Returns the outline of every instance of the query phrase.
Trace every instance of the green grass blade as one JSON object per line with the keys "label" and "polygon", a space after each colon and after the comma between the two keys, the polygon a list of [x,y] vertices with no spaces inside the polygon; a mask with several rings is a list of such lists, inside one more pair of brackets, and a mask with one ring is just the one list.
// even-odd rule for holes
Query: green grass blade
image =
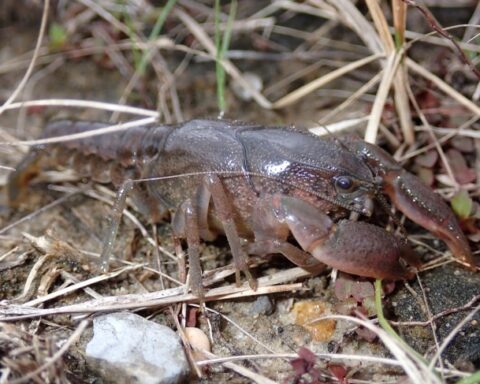
{"label": "green grass blade", "polygon": [[375,306],[379,323],[382,328],[404,348],[404,350],[408,352],[426,364],[427,363],[423,357],[406,343],[396,332],[391,326],[388,321],[385,317],[383,312],[382,301],[382,280],[376,278],[375,283]]}
{"label": "green grass blade", "polygon": [[[169,0],[165,6],[162,10],[149,36],[148,41],[152,41],[156,39],[160,33],[167,18],[171,10],[175,4],[177,0]],[[137,72],[142,75],[145,73],[146,67],[150,60],[150,55],[147,49],[143,54],[140,62],[137,68]]]}
{"label": "green grass blade", "polygon": [[226,109],[225,96],[225,84],[226,82],[225,71],[221,63],[224,58],[229,46],[233,27],[233,20],[234,22],[237,7],[237,3],[235,0],[231,2],[230,7],[229,15],[226,28],[222,38],[221,36],[220,25],[220,0],[215,0],[215,30],[216,60],[216,70],[217,92],[217,97],[220,116],[223,116]]}

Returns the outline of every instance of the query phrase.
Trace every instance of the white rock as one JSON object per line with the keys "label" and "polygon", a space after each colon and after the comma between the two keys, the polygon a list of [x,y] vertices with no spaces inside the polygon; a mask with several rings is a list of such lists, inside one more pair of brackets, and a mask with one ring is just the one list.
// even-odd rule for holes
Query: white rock
{"label": "white rock", "polygon": [[176,333],[167,327],[147,320],[140,316],[130,313],[115,313],[94,318],[94,336],[87,346],[86,350],[87,360],[91,368],[101,375],[104,380],[111,383],[166,384],[172,384],[181,382],[187,378],[189,371],[189,365],[179,338]]}

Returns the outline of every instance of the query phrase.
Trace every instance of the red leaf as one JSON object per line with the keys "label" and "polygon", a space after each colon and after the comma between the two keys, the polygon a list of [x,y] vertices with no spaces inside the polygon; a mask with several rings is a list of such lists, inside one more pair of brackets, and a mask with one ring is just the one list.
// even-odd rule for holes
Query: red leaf
{"label": "red leaf", "polygon": [[462,136],[456,136],[450,140],[451,145],[456,149],[457,149],[462,152],[467,153],[473,152],[475,150],[474,141],[473,139],[468,137]]}
{"label": "red leaf", "polygon": [[457,182],[461,184],[465,184],[470,183],[476,180],[476,172],[472,169],[469,168],[464,157],[461,152],[455,149],[449,149],[446,154],[449,161],[450,166]]}
{"label": "red leaf", "polygon": [[315,364],[316,360],[317,362],[317,358],[316,356],[312,351],[305,347],[301,347],[298,352],[299,357],[303,359],[307,362],[311,364]]}
{"label": "red leaf", "polygon": [[431,109],[439,107],[441,103],[438,97],[435,95],[429,90],[426,90],[422,92],[417,96],[417,100],[421,109]]}
{"label": "red leaf", "polygon": [[355,331],[359,337],[360,336],[363,339],[371,343],[372,342],[377,338],[377,335],[372,331],[368,329],[363,327],[360,327],[355,330]]}
{"label": "red leaf", "polygon": [[428,186],[432,186],[435,180],[434,171],[430,168],[419,167],[416,172],[418,177]]}
{"label": "red leaf", "polygon": [[362,302],[365,298],[373,297],[374,295],[374,288],[372,283],[366,281],[362,282],[358,281],[354,284],[353,296],[358,302]]}
{"label": "red leaf", "polygon": [[334,364],[330,364],[328,367],[330,371],[341,384],[347,384],[348,382],[346,378],[347,373],[346,369],[343,366]]}
{"label": "red leaf", "polygon": [[295,372],[295,373],[297,376],[301,376],[306,373],[307,373],[309,369],[309,365],[308,364],[304,359],[298,358],[290,361],[290,363]]}
{"label": "red leaf", "polygon": [[360,303],[364,298],[369,297],[374,295],[374,291],[372,283],[365,281],[360,281],[356,280],[350,276],[345,274],[340,274],[335,283],[335,293],[336,297],[340,300],[344,300],[348,299],[352,297]]}
{"label": "red leaf", "polygon": [[344,274],[339,274],[339,275],[336,281],[335,280],[335,285],[334,289],[335,295],[339,300],[344,300],[350,298],[352,295],[354,282],[351,278]]}
{"label": "red leaf", "polygon": [[422,167],[428,168],[432,168],[434,166],[438,159],[438,152],[435,150],[430,150],[423,154],[416,157],[415,159],[415,163]]}

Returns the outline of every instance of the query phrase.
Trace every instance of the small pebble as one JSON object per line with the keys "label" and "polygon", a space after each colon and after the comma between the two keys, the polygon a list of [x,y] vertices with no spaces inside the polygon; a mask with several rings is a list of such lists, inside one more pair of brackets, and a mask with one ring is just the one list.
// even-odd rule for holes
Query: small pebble
{"label": "small pebble", "polygon": [[184,352],[183,347],[177,334],[169,328],[134,314],[133,313],[114,313],[94,318],[94,335],[86,347],[86,355],[89,366],[101,376],[106,383],[161,384],[170,384],[181,383],[188,377],[189,365]]}
{"label": "small pebble", "polygon": [[274,311],[274,306],[270,297],[266,295],[262,295],[257,298],[252,304],[249,310],[249,313],[255,317],[257,317],[261,315],[271,315]]}
{"label": "small pebble", "polygon": [[205,359],[206,357],[201,351],[211,352],[211,346],[210,341],[208,337],[205,332],[198,328],[194,327],[185,327],[185,334],[188,341],[193,349],[193,354],[192,352],[193,357],[196,361]]}

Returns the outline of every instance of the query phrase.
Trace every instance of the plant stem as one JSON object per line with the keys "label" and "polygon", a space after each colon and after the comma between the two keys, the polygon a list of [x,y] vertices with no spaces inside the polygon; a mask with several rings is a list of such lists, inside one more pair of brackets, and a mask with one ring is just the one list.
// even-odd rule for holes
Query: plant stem
{"label": "plant stem", "polygon": [[[149,36],[148,41],[150,42],[157,38],[161,31],[166,19],[167,19],[168,15],[175,4],[177,0],[169,0],[165,6],[162,10]],[[137,68],[137,72],[142,75],[144,74],[147,65],[151,57],[147,49],[143,54],[140,62]]]}
{"label": "plant stem", "polygon": [[376,279],[374,284],[375,288],[375,306],[377,314],[378,321],[381,327],[403,347],[405,351],[406,351],[420,360],[426,364],[427,363],[423,356],[421,355],[408,345],[396,332],[391,326],[388,322],[384,315],[383,311],[382,302],[382,291],[383,291],[381,279]]}
{"label": "plant stem", "polygon": [[229,46],[233,24],[236,12],[237,4],[236,0],[231,2],[230,7],[229,15],[226,28],[222,38],[220,31],[220,0],[215,0],[215,34],[216,56],[216,69],[217,91],[217,95],[219,111],[219,115],[222,117],[225,112],[226,107],[225,98],[225,71],[221,62],[224,58]]}

